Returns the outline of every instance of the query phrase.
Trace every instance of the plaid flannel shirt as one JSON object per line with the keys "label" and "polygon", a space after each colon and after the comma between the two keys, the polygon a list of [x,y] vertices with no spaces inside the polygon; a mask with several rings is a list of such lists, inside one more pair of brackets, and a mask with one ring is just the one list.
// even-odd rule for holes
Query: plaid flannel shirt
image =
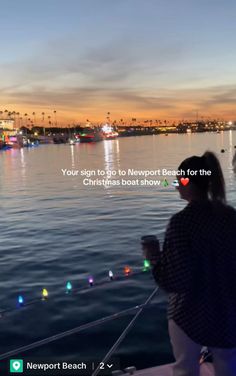
{"label": "plaid flannel shirt", "polygon": [[231,348],[236,347],[236,211],[231,207],[217,202],[207,201],[199,202],[195,201],[189,204],[181,211],[171,218],[166,234],[162,252],[159,253],[159,260],[153,270],[153,274],[156,281],[161,287],[169,293],[168,318],[175,321],[193,341],[202,345],[220,348]]}

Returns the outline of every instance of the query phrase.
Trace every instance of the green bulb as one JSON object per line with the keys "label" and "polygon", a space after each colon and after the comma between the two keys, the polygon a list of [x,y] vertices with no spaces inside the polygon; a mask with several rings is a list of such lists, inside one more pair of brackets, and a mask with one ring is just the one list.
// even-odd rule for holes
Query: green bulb
{"label": "green bulb", "polygon": [[150,266],[150,261],[146,259],[144,261],[144,268],[145,270],[150,268],[151,264]]}

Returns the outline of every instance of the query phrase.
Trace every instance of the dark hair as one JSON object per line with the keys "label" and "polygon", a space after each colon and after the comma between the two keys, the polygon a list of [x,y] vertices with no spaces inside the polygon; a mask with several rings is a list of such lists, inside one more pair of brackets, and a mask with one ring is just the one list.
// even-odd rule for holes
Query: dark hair
{"label": "dark hair", "polygon": [[[219,160],[213,152],[207,151],[201,157],[197,156],[193,156],[184,160],[180,165],[178,169],[184,171],[186,176],[190,177],[190,180],[202,194],[206,195],[209,199],[213,200],[217,200],[226,203],[225,187],[225,183],[222,170],[220,164]],[[197,174],[192,176],[187,174],[187,169],[197,171]],[[200,175],[200,170],[204,170],[207,171],[211,171],[211,175]]]}

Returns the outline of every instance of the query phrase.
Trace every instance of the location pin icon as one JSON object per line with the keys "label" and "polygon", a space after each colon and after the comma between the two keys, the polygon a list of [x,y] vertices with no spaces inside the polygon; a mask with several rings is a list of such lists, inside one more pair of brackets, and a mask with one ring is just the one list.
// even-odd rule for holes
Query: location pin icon
{"label": "location pin icon", "polygon": [[17,361],[16,360],[13,364],[14,369],[17,371],[20,367],[20,363]]}
{"label": "location pin icon", "polygon": [[23,371],[23,360],[21,359],[10,359],[10,372],[15,373],[22,373]]}

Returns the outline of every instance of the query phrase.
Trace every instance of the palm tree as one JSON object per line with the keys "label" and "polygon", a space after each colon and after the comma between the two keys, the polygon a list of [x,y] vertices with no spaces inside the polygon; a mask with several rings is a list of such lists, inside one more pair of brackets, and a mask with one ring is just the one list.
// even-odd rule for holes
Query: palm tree
{"label": "palm tree", "polygon": [[20,123],[19,125],[20,121],[19,123],[19,117],[20,113],[18,112],[16,112],[17,118],[17,124],[18,130],[20,127]]}
{"label": "palm tree", "polygon": [[16,129],[16,112],[14,111],[13,110],[10,114],[10,118],[14,117],[13,118],[14,122],[14,126]]}
{"label": "palm tree", "polygon": [[34,124],[36,124],[36,114],[37,113],[33,112],[32,115],[34,118]]}
{"label": "palm tree", "polygon": [[110,112],[107,112],[107,118],[106,118],[108,123],[110,123]]}
{"label": "palm tree", "polygon": [[28,114],[26,113],[24,114],[25,120],[25,125],[27,128],[27,118]]}
{"label": "palm tree", "polygon": [[54,112],[54,121],[55,119],[54,123],[55,121],[55,126],[57,126],[57,115],[56,117],[57,111],[56,110],[52,111]]}
{"label": "palm tree", "polygon": [[45,135],[45,127],[44,120],[45,112],[40,113],[42,114],[42,121],[43,125],[44,137]]}
{"label": "palm tree", "polygon": [[48,123],[50,127],[52,123],[51,120],[51,116],[49,114],[48,119]]}

